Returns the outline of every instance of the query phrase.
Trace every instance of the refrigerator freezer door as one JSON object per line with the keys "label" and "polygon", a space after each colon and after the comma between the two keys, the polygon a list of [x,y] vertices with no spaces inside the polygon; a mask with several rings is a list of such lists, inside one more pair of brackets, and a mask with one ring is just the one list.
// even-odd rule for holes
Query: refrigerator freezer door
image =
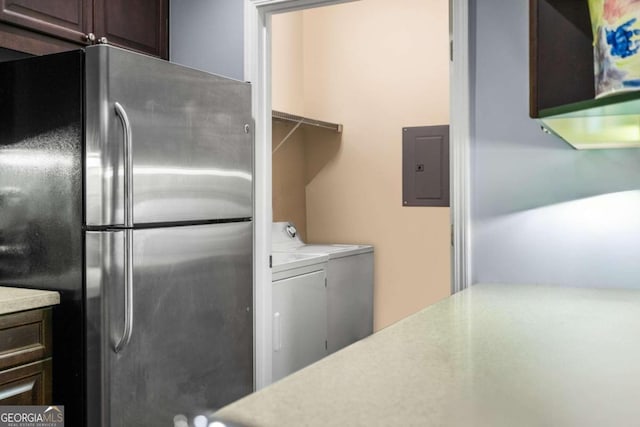
{"label": "refrigerator freezer door", "polygon": [[[109,46],[101,45],[86,48],[86,184],[87,226],[110,226],[125,225],[124,211],[127,179],[131,181],[133,224],[188,222],[213,219],[248,218],[252,216],[252,169],[251,96],[249,84],[191,69],[154,58]],[[131,168],[129,172],[123,155],[128,144],[131,150]]]}
{"label": "refrigerator freezer door", "polygon": [[[253,391],[252,232],[252,222],[233,223],[121,231],[87,232],[87,336],[89,425],[119,427],[172,425],[175,415],[183,415],[192,420],[198,414],[208,415],[220,407]],[[132,300],[133,314],[130,340],[116,353],[113,348],[121,341],[125,328],[125,236],[128,232],[132,235],[133,261]]]}

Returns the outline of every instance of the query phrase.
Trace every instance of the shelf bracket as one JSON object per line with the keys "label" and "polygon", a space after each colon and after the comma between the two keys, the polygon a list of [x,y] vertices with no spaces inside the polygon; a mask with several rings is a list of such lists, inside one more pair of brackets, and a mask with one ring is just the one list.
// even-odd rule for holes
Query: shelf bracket
{"label": "shelf bracket", "polygon": [[318,128],[327,129],[342,134],[343,128],[342,124],[332,123],[296,115],[273,110],[272,111],[272,118],[276,120],[294,123],[296,124],[291,130],[280,142],[271,153],[274,155],[296,130],[302,125]]}
{"label": "shelf bracket", "polygon": [[290,137],[302,124],[304,120],[302,117],[301,119],[297,121],[295,125],[289,132],[279,143],[272,152],[272,154],[275,154],[281,147]]}

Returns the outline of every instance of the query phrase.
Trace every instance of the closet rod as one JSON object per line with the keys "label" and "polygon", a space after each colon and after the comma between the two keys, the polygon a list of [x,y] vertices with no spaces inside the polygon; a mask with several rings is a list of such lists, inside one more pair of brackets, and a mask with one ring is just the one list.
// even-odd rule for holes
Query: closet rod
{"label": "closet rod", "polygon": [[332,130],[338,133],[342,133],[343,128],[342,124],[331,123],[296,115],[273,110],[272,113],[272,118],[277,120],[293,122],[299,124],[307,125]]}

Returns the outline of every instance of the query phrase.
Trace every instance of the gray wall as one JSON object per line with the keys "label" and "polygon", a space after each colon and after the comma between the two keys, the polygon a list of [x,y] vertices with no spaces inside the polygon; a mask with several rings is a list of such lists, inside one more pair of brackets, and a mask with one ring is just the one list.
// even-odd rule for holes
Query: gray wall
{"label": "gray wall", "polygon": [[528,117],[528,0],[473,0],[471,22],[472,56],[472,163],[472,265],[474,282],[544,283],[567,286],[640,288],[640,149],[577,151],[556,137],[541,133],[538,123]]}
{"label": "gray wall", "polygon": [[243,63],[244,35],[244,1],[240,0],[170,0],[170,61],[240,80],[244,79]]}

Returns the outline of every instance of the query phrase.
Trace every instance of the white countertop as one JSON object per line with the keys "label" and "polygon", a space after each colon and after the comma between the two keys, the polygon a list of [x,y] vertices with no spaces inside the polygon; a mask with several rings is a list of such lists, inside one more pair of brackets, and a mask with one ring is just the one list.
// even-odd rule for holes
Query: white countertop
{"label": "white countertop", "polygon": [[59,304],[60,301],[58,292],[10,287],[4,287],[0,286],[0,315]]}
{"label": "white countertop", "polygon": [[283,426],[615,426],[639,425],[640,421],[640,291],[580,289],[538,286],[485,284],[475,286],[438,303],[332,355],[262,390],[221,409],[217,416],[256,427]]}

